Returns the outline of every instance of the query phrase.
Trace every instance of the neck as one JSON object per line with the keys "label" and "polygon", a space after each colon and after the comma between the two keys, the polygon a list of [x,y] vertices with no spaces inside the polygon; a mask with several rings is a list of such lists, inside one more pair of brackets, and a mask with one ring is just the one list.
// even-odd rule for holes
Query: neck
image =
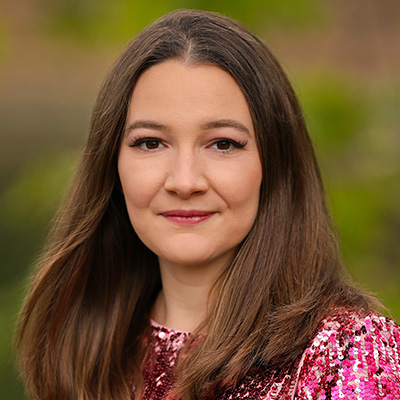
{"label": "neck", "polygon": [[162,289],[154,305],[152,313],[152,318],[158,323],[175,330],[186,331],[191,331],[195,330],[205,317],[207,312],[207,307],[212,286],[222,271],[224,263],[219,265],[178,265],[165,260],[159,260],[162,283]]}

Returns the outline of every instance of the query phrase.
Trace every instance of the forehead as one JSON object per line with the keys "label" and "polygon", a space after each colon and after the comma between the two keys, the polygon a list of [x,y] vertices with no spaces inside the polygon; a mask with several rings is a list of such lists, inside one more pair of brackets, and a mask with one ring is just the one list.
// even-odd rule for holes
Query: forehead
{"label": "forehead", "polygon": [[205,118],[238,118],[252,127],[251,115],[247,101],[241,89],[233,77],[223,69],[217,66],[208,64],[188,65],[176,60],[169,60],[151,67],[143,72],[139,78],[133,90],[128,113],[128,120],[139,118],[149,118],[157,113],[160,117]]}

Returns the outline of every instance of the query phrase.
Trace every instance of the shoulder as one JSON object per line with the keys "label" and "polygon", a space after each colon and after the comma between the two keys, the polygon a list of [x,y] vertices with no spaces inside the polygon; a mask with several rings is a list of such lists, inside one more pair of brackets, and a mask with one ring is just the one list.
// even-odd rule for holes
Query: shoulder
{"label": "shoulder", "polygon": [[299,368],[299,377],[296,389],[295,399],[374,399],[382,396],[388,400],[400,398],[400,332],[399,325],[391,319],[374,312],[352,311],[337,309],[334,314],[327,317],[321,322],[315,336],[303,355]]}

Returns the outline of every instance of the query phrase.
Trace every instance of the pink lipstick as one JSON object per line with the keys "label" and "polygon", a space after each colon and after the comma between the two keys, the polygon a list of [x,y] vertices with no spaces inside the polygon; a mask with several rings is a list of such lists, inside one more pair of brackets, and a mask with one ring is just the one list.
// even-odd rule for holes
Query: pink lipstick
{"label": "pink lipstick", "polygon": [[179,225],[184,226],[189,226],[196,225],[210,218],[215,212],[204,211],[198,210],[172,210],[161,213],[169,222]]}

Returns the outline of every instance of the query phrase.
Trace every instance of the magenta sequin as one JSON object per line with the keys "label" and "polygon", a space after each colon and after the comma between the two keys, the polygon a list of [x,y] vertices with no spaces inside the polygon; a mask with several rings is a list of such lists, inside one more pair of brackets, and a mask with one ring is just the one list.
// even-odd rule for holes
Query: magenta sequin
{"label": "magenta sequin", "polygon": [[[243,399],[250,400],[260,399],[299,400],[338,400],[342,399],[383,400],[400,400],[400,339],[399,326],[392,320],[375,313],[364,314],[344,311],[325,318],[321,323],[313,339],[300,358],[290,366],[278,371],[268,371],[248,376],[235,387],[214,398],[224,400]],[[150,354],[144,370],[145,389],[143,400],[156,400],[167,399],[174,380],[174,368],[180,350],[189,333],[177,332],[153,323],[153,327]]]}

